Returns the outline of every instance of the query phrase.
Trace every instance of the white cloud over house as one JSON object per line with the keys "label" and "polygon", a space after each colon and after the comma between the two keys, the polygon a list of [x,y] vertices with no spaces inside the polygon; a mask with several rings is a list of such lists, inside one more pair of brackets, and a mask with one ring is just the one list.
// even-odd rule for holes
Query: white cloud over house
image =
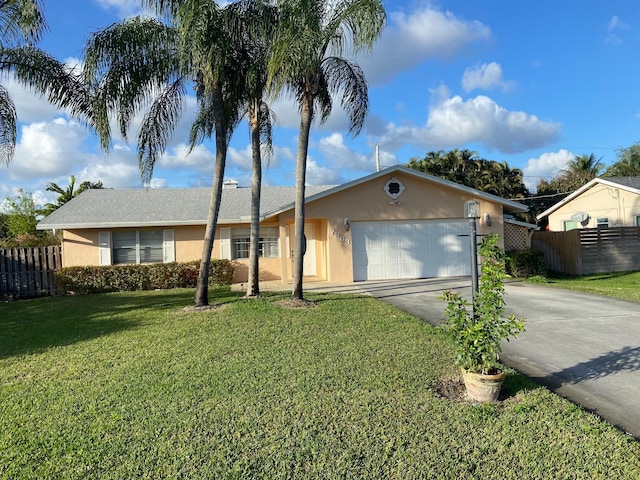
{"label": "white cloud over house", "polygon": [[525,185],[530,191],[534,191],[537,185],[541,179],[549,180],[553,177],[559,174],[561,170],[565,169],[568,163],[575,158],[575,154],[565,149],[561,149],[556,152],[550,152],[544,153],[538,157],[529,159],[522,170],[525,178]]}

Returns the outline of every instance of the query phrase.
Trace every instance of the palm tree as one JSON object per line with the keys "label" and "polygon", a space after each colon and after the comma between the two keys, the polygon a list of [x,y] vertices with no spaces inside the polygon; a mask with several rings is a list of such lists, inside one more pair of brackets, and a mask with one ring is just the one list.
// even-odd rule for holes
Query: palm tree
{"label": "palm tree", "polygon": [[[90,110],[87,92],[79,77],[51,56],[34,46],[48,28],[42,10],[42,6],[40,0],[6,0],[0,2],[0,70],[4,73],[12,72],[17,80],[24,85],[32,88],[36,93],[45,95],[51,103],[63,108],[68,108],[70,113],[89,124]],[[14,104],[6,88],[0,84],[0,165],[9,165],[14,155],[17,136],[17,115]]]}
{"label": "palm tree", "polygon": [[326,121],[332,109],[332,95],[341,94],[341,104],[348,114],[350,133],[357,134],[362,129],[368,109],[368,89],[364,73],[356,63],[341,57],[348,46],[353,53],[370,49],[381,33],[386,21],[386,14],[381,0],[281,0],[280,7],[281,22],[274,43],[274,51],[271,59],[270,74],[275,92],[286,89],[294,96],[300,110],[300,129],[298,138],[296,172],[296,194],[294,211],[293,298],[302,300],[305,205],[305,192],[306,170],[310,130],[314,120]]}
{"label": "palm tree", "polygon": [[237,74],[243,69],[231,29],[239,25],[233,18],[233,10],[220,7],[212,0],[147,0],[142,2],[168,21],[168,25],[156,19],[138,17],[115,24],[91,36],[86,49],[85,74],[97,91],[94,113],[103,148],[108,149],[110,142],[109,112],[116,111],[121,134],[126,138],[127,131],[136,113],[151,101],[138,134],[138,159],[143,183],[149,183],[155,163],[164,151],[182,111],[186,82],[194,81],[199,110],[191,129],[189,141],[192,148],[206,138],[214,136],[216,151],[213,182],[199,274],[194,301],[196,307],[208,305],[208,287],[209,269],[222,193],[228,143],[235,127],[239,122],[244,100],[242,76]]}
{"label": "palm tree", "polygon": [[588,155],[585,154],[574,157],[572,160],[568,162],[567,167],[565,171],[576,173],[583,173],[595,177],[604,169],[604,165],[602,162],[603,157],[598,158],[592,153]]}
{"label": "palm tree", "polygon": [[262,157],[269,159],[272,153],[272,112],[264,99],[267,92],[267,68],[272,46],[272,40],[278,24],[278,13],[276,8],[258,0],[240,0],[228,6],[234,11],[233,17],[242,25],[232,30],[240,34],[238,42],[240,54],[244,56],[243,64],[245,68],[243,73],[247,105],[246,113],[250,127],[252,154],[251,217],[247,297],[259,296],[259,276],[260,208],[262,173]]}
{"label": "palm tree", "polygon": [[76,179],[74,175],[70,175],[70,182],[68,188],[63,188],[53,181],[46,185],[46,190],[51,192],[58,193],[59,195],[55,203],[48,203],[38,212],[46,216],[50,214],[75,197],[87,189],[101,189],[103,186],[101,181],[95,182],[86,181],[81,183],[76,189],[75,186]]}

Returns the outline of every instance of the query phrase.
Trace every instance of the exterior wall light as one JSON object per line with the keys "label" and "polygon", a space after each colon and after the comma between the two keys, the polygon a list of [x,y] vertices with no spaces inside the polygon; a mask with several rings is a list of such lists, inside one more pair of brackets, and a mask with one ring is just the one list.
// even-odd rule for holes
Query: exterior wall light
{"label": "exterior wall light", "polygon": [[480,218],[480,203],[475,200],[470,200],[465,203],[464,208],[464,214],[465,218],[469,218],[469,219],[473,218],[475,219]]}
{"label": "exterior wall light", "polygon": [[344,228],[347,233],[350,229],[351,223],[350,224],[350,219],[347,217],[345,217],[344,220]]}
{"label": "exterior wall light", "polygon": [[489,213],[488,212],[484,214],[483,217],[485,224],[490,227],[492,224],[492,219]]}

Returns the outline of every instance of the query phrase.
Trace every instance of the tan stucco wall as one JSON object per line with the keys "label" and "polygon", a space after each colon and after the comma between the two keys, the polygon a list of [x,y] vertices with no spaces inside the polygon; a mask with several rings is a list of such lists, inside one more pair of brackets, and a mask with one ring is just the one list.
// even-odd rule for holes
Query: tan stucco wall
{"label": "tan stucco wall", "polygon": [[[307,222],[327,219],[325,226],[325,244],[323,249],[326,254],[325,279],[334,282],[349,282],[353,280],[352,238],[351,231],[346,231],[344,225],[345,216],[352,222],[365,221],[443,219],[463,219],[465,201],[473,199],[480,200],[447,187],[438,185],[398,172],[391,174],[307,204],[305,210]],[[493,232],[503,234],[502,215],[502,205],[481,200],[481,216],[488,212],[492,219],[492,224],[489,228],[482,218],[478,221],[478,234],[487,234]],[[405,189],[399,198],[397,207],[391,204],[392,199],[384,192],[384,185],[392,176],[404,183]],[[293,223],[293,210],[280,215],[285,224]],[[290,265],[286,271],[290,278]]]}
{"label": "tan stucco wall", "polygon": [[564,221],[571,221],[571,216],[578,213],[588,213],[590,218],[587,225],[583,226],[579,224],[577,228],[597,228],[597,218],[609,218],[609,227],[635,226],[634,215],[640,215],[640,196],[622,189],[615,188],[604,185],[596,184],[596,185],[553,212],[549,216],[549,231],[564,231]]}
{"label": "tan stucco wall", "polygon": [[90,265],[99,265],[98,236],[99,232],[96,230],[64,230],[62,241],[62,261],[63,267],[81,266]]}

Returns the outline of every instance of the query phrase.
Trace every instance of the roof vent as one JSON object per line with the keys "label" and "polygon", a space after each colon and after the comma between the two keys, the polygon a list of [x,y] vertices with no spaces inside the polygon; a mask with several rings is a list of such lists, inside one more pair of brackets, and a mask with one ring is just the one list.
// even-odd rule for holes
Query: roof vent
{"label": "roof vent", "polygon": [[223,189],[234,189],[238,188],[238,182],[234,180],[227,180],[223,182]]}

